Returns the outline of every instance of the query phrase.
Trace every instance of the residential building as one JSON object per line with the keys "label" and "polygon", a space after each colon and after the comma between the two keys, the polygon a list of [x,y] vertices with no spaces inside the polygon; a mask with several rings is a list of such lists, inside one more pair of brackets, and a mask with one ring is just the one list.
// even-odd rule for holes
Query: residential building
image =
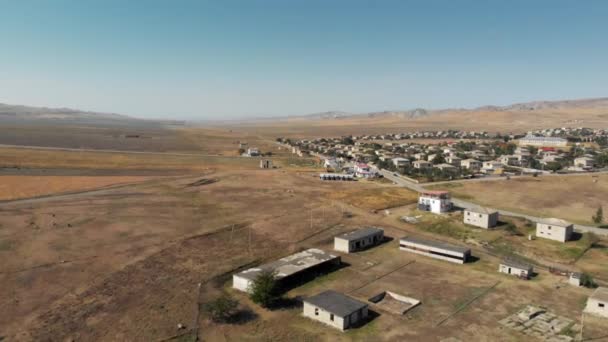
{"label": "residential building", "polygon": [[608,318],[608,288],[604,287],[598,287],[588,299],[586,306],[584,310],[587,313],[598,316]]}
{"label": "residential building", "polygon": [[557,241],[564,242],[568,241],[571,237],[573,232],[573,225],[565,220],[554,218],[548,218],[537,222],[536,229],[536,236],[542,238],[549,239]]}
{"label": "residential building", "polygon": [[303,300],[303,315],[307,317],[343,331],[364,322],[368,316],[368,304],[352,298],[341,293],[332,290],[328,290],[321,293]]}
{"label": "residential building", "polygon": [[400,240],[400,250],[422,255],[455,263],[464,264],[471,256],[471,252],[469,248],[450,244],[442,242],[423,239],[412,237],[405,237]]}
{"label": "residential building", "polygon": [[322,270],[329,270],[341,264],[341,258],[319,249],[312,248],[257,267],[253,267],[233,275],[233,288],[246,292],[248,292],[251,285],[262,271],[268,271],[275,272],[277,281],[282,283],[287,282],[291,279],[298,276],[302,276],[306,273],[315,274]]}
{"label": "residential building", "polygon": [[499,214],[497,210],[491,210],[487,208],[479,207],[465,209],[463,215],[463,223],[486,229],[493,228],[498,224],[498,220]]}
{"label": "residential building", "polygon": [[428,211],[438,214],[448,212],[452,209],[452,205],[451,198],[449,192],[445,191],[425,191],[419,195],[418,208],[419,210]]}
{"label": "residential building", "polygon": [[514,155],[502,155],[499,160],[504,165],[510,166],[514,166],[519,165],[519,157]]}
{"label": "residential building", "polygon": [[405,158],[394,158],[393,160],[392,158],[392,163],[397,167],[402,167],[410,165],[410,160]]}
{"label": "residential building", "polygon": [[384,239],[384,230],[376,227],[367,227],[343,234],[339,235],[334,238],[334,250],[349,253],[358,251],[380,244]]}
{"label": "residential building", "polygon": [[273,168],[272,167],[272,161],[270,160],[260,160],[260,168],[265,169]]}
{"label": "residential building", "polygon": [[499,272],[520,277],[520,278],[529,279],[533,273],[533,266],[523,262],[512,259],[503,259],[499,266]]}
{"label": "residential building", "polygon": [[574,166],[580,167],[584,169],[592,169],[594,166],[595,162],[593,158],[587,157],[581,157],[574,159]]}
{"label": "residential building", "polygon": [[474,159],[465,159],[461,161],[461,167],[472,171],[476,171],[480,170],[483,164],[479,161]]}
{"label": "residential building", "polygon": [[260,155],[260,152],[258,148],[254,147],[249,147],[247,151],[247,155],[251,157],[258,156]]}
{"label": "residential building", "polygon": [[432,163],[431,163],[427,161],[419,160],[417,160],[413,162],[413,167],[416,169],[427,169],[432,168]]}
{"label": "residential building", "polygon": [[456,167],[460,167],[461,165],[462,159],[456,156],[449,156],[445,158],[447,163],[452,165]]}
{"label": "residential building", "polygon": [[563,147],[567,146],[567,140],[562,138],[552,137],[543,137],[545,136],[540,137],[531,135],[528,135],[523,138],[519,139],[518,142],[520,146],[529,146],[552,147]]}

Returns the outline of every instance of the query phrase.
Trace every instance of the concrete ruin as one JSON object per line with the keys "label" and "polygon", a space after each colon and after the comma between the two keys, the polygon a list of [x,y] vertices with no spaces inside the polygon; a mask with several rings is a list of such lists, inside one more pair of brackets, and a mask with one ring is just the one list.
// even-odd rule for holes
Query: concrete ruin
{"label": "concrete ruin", "polygon": [[403,315],[421,303],[420,301],[414,298],[409,297],[397,294],[389,291],[385,291],[368,299],[373,303],[385,311],[399,315]]}
{"label": "concrete ruin", "polygon": [[581,326],[571,319],[556,315],[547,311],[543,308],[535,306],[529,305],[520,311],[506,318],[499,321],[501,325],[529,336],[535,337],[542,340],[552,342],[569,342],[575,340],[568,333],[580,331]]}

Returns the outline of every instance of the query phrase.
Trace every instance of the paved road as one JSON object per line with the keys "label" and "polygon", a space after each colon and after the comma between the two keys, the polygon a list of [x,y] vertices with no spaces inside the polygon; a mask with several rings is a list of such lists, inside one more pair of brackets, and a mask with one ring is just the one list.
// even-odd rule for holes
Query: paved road
{"label": "paved road", "polygon": [[[406,187],[414,191],[419,192],[425,191],[424,187],[420,185],[404,179],[400,177],[395,176],[390,171],[382,170],[379,172],[386,178],[392,181],[398,185]],[[500,215],[516,217],[527,219],[536,222],[542,219],[542,218],[524,214],[495,208],[489,208],[499,212]],[[574,229],[580,232],[592,232],[598,235],[608,236],[608,229],[603,229],[595,227],[575,224]],[[465,209],[479,206],[478,205],[458,198],[453,198],[452,201],[455,206]]]}

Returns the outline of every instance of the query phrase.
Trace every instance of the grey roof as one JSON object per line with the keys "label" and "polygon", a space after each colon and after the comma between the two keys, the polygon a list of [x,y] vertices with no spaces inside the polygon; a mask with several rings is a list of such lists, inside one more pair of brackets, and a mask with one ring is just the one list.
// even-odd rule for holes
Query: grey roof
{"label": "grey roof", "polygon": [[336,236],[336,238],[338,238],[350,241],[360,240],[360,239],[374,235],[378,233],[384,233],[383,229],[378,228],[374,227],[368,227],[356,230]]}
{"label": "grey roof", "polygon": [[460,253],[466,253],[470,252],[470,248],[469,248],[438,241],[423,239],[415,237],[408,236],[400,239],[400,241],[414,243],[428,246],[438,248],[455,252]]}
{"label": "grey roof", "polygon": [[304,299],[304,302],[311,304],[340,317],[345,317],[359,310],[368,306],[367,304],[338,292],[331,290],[326,291],[311,297]]}
{"label": "grey roof", "polygon": [[538,223],[549,225],[567,227],[572,225],[572,224],[562,219],[554,218],[543,218],[539,220]]}
{"label": "grey roof", "polygon": [[480,214],[485,214],[490,215],[498,212],[495,210],[479,206],[475,206],[464,210],[467,211],[472,212]]}
{"label": "grey roof", "polygon": [[312,248],[307,250],[297,253],[263,265],[245,270],[237,274],[239,277],[251,280],[254,280],[262,270],[268,270],[276,272],[276,278],[279,279],[284,278],[307,269],[335,259],[341,258],[319,249]]}
{"label": "grey roof", "polygon": [[523,269],[528,270],[532,269],[531,265],[522,261],[517,260],[513,259],[503,259],[501,263],[503,265],[519,269]]}
{"label": "grey roof", "polygon": [[596,300],[608,302],[608,288],[604,287],[598,287],[593,293],[590,297]]}

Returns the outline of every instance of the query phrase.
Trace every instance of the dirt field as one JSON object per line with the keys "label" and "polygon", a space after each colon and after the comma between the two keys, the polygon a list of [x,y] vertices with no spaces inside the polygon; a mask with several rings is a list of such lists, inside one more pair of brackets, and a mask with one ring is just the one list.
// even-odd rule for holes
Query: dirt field
{"label": "dirt field", "polygon": [[330,199],[339,200],[359,208],[370,210],[379,210],[388,208],[397,207],[417,202],[417,194],[404,188],[398,188],[390,186],[367,189],[363,191],[357,188],[344,191],[331,193],[329,196]]}
{"label": "dirt field", "polygon": [[608,201],[608,175],[582,175],[580,176],[552,176],[544,177],[512,179],[508,181],[480,182],[468,182],[454,183],[449,186],[442,184],[440,188],[450,190],[455,197],[461,196],[466,199],[487,206],[520,212],[542,217],[557,217],[581,224],[593,224],[591,218],[600,205],[605,205]]}
{"label": "dirt field", "polygon": [[14,199],[35,197],[59,193],[72,192],[96,189],[113,185],[122,185],[140,182],[151,179],[151,177],[123,176],[96,177],[86,176],[0,176],[0,200],[10,200]]}

